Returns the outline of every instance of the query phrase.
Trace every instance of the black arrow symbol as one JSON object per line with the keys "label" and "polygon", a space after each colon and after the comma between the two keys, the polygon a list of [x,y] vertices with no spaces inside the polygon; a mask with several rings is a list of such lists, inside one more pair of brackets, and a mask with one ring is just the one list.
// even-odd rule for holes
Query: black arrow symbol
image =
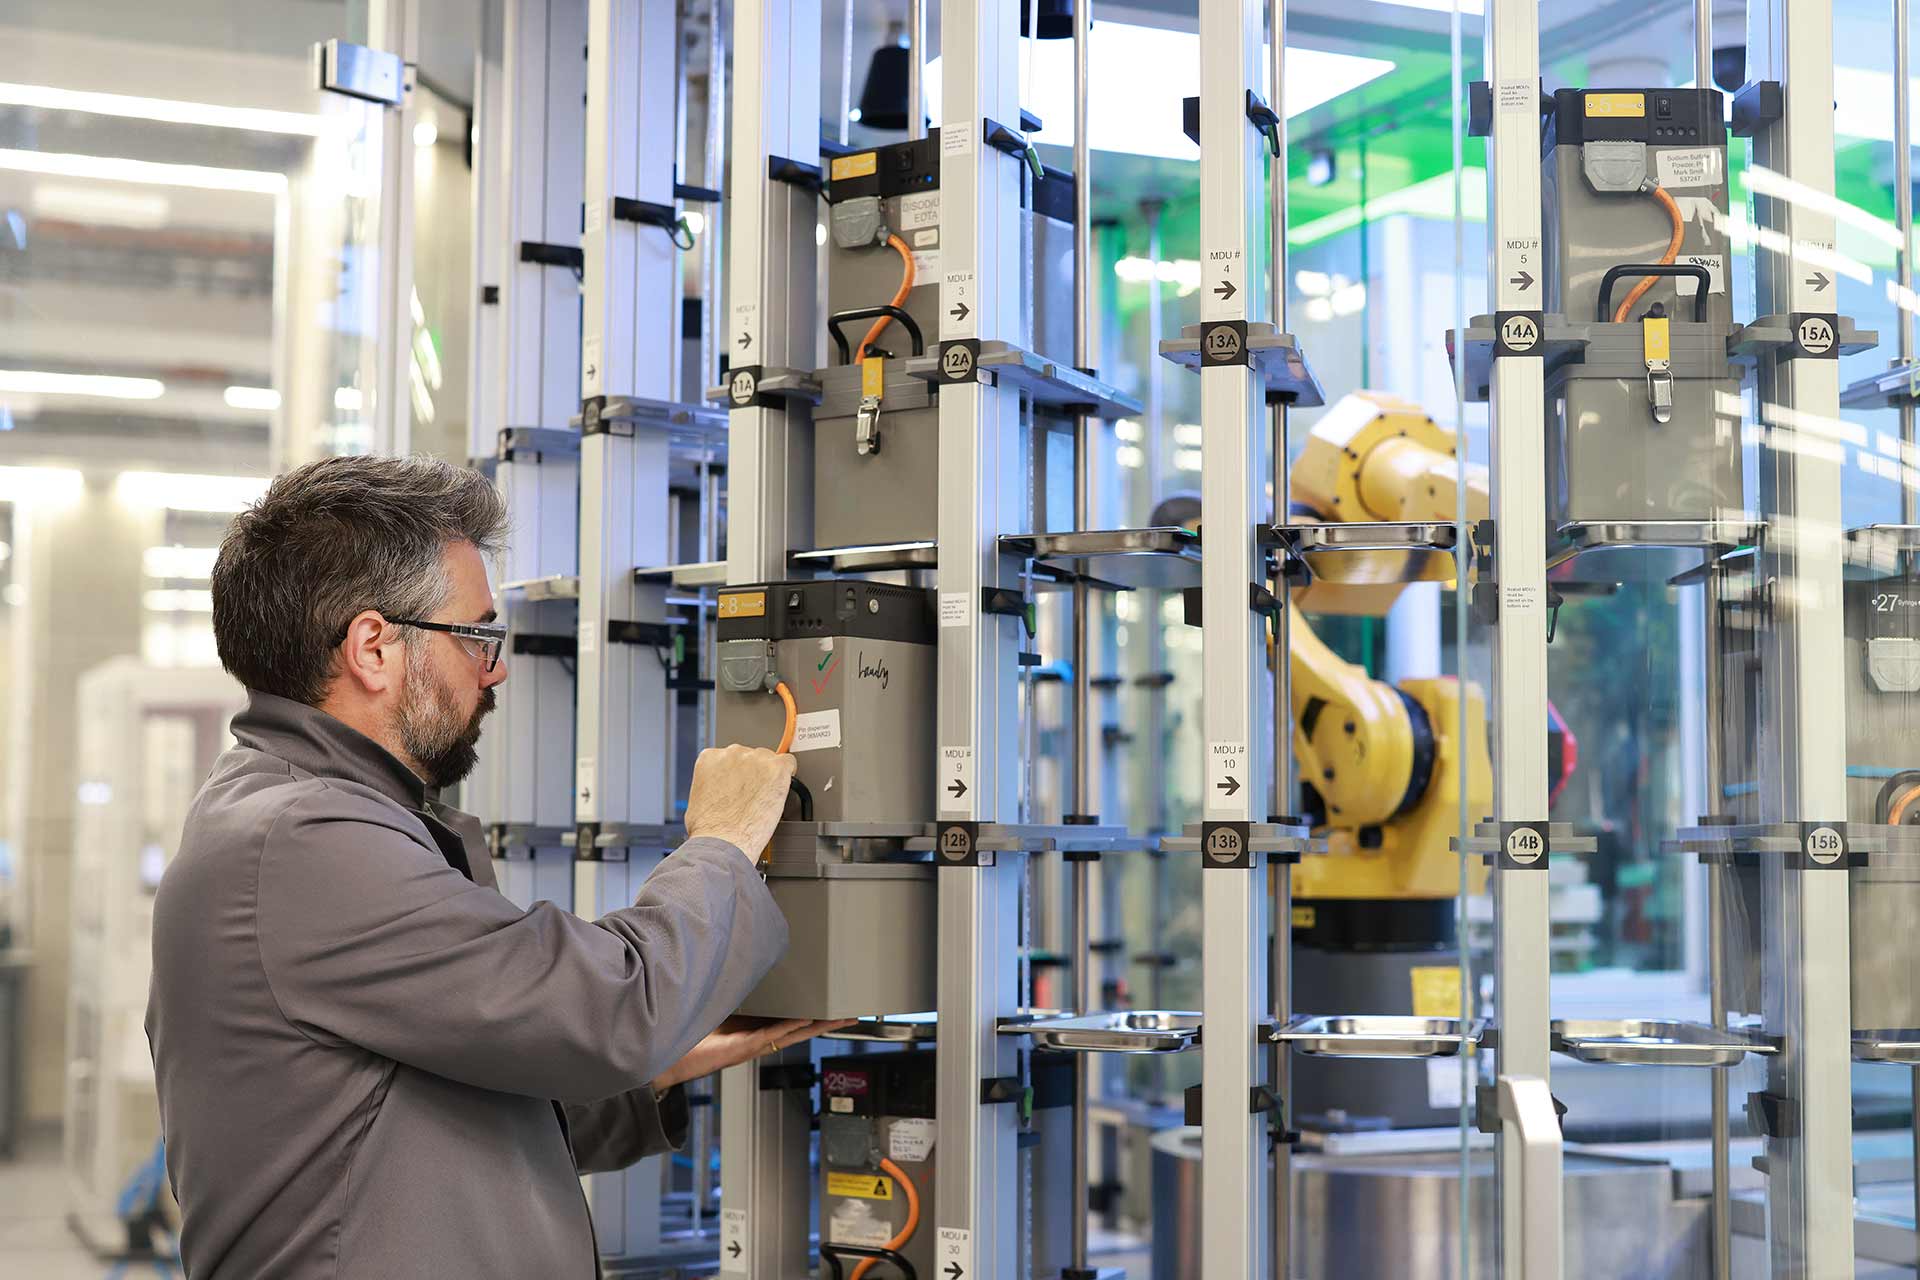
{"label": "black arrow symbol", "polygon": [[1223,301],[1230,300],[1238,291],[1230,280],[1225,280],[1215,287],[1214,291],[1217,297]]}
{"label": "black arrow symbol", "polygon": [[968,789],[965,783],[961,779],[955,778],[947,789],[950,795],[956,799],[963,797]]}
{"label": "black arrow symbol", "polygon": [[1241,787],[1235,776],[1228,775],[1223,782],[1216,784],[1216,788],[1229,796],[1235,795]]}
{"label": "black arrow symbol", "polygon": [[970,313],[970,308],[963,302],[956,304],[950,311],[950,316],[957,321],[963,321]]}
{"label": "black arrow symbol", "polygon": [[1812,276],[1807,279],[1806,283],[1813,287],[1815,291],[1825,291],[1831,283],[1830,279],[1820,272],[1816,271]]}
{"label": "black arrow symbol", "polygon": [[965,1274],[963,1268],[956,1262],[952,1262],[945,1269],[945,1273],[954,1280],[958,1280]]}
{"label": "black arrow symbol", "polygon": [[751,342],[750,333],[743,331],[738,340],[737,345],[743,350],[749,346]]}
{"label": "black arrow symbol", "polygon": [[740,1242],[736,1240],[729,1244],[728,1251],[731,1257],[738,1258],[742,1252],[742,1248]]}
{"label": "black arrow symbol", "polygon": [[1509,282],[1515,285],[1522,291],[1529,289],[1534,283],[1534,278],[1523,269],[1515,277],[1511,277]]}

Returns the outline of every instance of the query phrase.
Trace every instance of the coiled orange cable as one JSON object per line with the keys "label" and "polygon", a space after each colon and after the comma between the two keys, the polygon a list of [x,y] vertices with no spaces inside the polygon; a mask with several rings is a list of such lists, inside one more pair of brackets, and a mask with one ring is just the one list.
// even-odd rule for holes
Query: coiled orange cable
{"label": "coiled orange cable", "polygon": [[796,732],[797,710],[793,695],[784,682],[777,682],[774,691],[784,704],[785,718],[783,734],[776,749],[776,753],[785,754],[791,751]]}
{"label": "coiled orange cable", "polygon": [[[915,268],[911,248],[896,234],[889,233],[886,243],[901,256],[903,263],[903,279],[891,303],[896,308],[903,307],[915,283]],[[891,317],[883,315],[873,323],[855,352],[852,363],[858,365],[865,357],[868,348],[879,336],[891,321]]]}
{"label": "coiled orange cable", "polygon": [[[1664,206],[1672,222],[1672,236],[1667,250],[1659,265],[1670,265],[1675,262],[1684,238],[1684,217],[1676,202],[1662,187],[1655,185],[1650,194]],[[1626,321],[1632,307],[1657,281],[1660,277],[1650,275],[1642,278],[1616,309],[1613,320],[1617,323]]]}
{"label": "coiled orange cable", "polygon": [[[905,1172],[890,1159],[883,1158],[880,1162],[881,1169],[901,1183],[908,1202],[908,1218],[901,1231],[888,1241],[884,1247],[897,1252],[913,1237],[919,1224],[921,1211],[917,1188]],[[861,1280],[879,1260],[871,1257],[860,1261],[852,1273],[851,1280]]]}

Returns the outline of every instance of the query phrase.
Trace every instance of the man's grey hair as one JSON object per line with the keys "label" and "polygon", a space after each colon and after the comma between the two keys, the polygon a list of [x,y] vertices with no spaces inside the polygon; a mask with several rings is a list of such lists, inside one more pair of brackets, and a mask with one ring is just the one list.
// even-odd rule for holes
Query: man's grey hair
{"label": "man's grey hair", "polygon": [[214,632],[221,664],[246,687],[315,706],[324,699],[334,676],[336,652],[354,616],[370,608],[389,618],[430,619],[452,592],[441,558],[450,544],[466,541],[488,556],[497,553],[508,529],[505,507],[491,483],[477,472],[425,456],[401,458],[357,456],[328,458],[291,470],[275,480],[261,499],[233,520],[220,547],[211,581]]}

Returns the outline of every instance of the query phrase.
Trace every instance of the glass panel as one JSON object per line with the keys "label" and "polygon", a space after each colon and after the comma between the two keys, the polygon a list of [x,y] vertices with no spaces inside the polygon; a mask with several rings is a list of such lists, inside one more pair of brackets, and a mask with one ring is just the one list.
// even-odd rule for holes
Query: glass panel
{"label": "glass panel", "polygon": [[[380,258],[382,110],[316,88],[315,42],[367,39],[365,1],[139,4],[124,0],[21,0],[0,16],[0,610],[0,771],[0,1147],[24,1156],[35,1180],[33,1254],[0,1258],[0,1272],[66,1274],[64,1220],[103,1248],[125,1247],[121,1199],[129,1179],[152,1155],[157,1132],[144,1019],[152,893],[179,831],[183,811],[224,738],[242,691],[218,666],[210,620],[212,558],[229,520],[295,460],[369,449]],[[472,38],[448,23],[424,68],[468,99]],[[64,1151],[52,1154],[31,1139],[50,1121],[64,1122]],[[461,249],[447,287],[469,295]],[[435,224],[466,225],[439,208]]]}

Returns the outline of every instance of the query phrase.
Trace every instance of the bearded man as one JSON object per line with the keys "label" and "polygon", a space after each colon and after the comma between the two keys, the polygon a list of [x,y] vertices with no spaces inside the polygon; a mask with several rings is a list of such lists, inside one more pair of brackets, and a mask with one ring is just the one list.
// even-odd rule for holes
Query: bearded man
{"label": "bearded man", "polygon": [[472,770],[482,723],[507,672],[484,560],[506,533],[503,504],[482,475],[427,458],[327,458],[285,474],[228,529],[212,575],[213,621],[221,661],[251,695],[231,727],[235,739],[199,792],[155,901],[148,1027],[171,1180],[183,1212],[182,1257],[192,1280],[345,1277],[597,1277],[599,1260],[577,1174],[616,1169],[683,1141],[688,1109],[680,1083],[815,1034],[820,1024],[721,1025],[785,949],[787,928],[755,867],[786,801],[792,757],[738,746],[702,753],[685,816],[689,838],[646,882],[634,906],[588,921],[544,902],[524,911],[496,891],[478,822],[443,805],[437,795]]}

